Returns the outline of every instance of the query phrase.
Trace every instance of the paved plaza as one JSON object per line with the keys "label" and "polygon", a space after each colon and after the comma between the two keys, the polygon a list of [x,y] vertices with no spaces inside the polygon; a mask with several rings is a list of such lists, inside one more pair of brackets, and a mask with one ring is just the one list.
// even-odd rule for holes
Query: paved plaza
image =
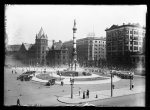
{"label": "paved plaza", "polygon": [[[63,86],[62,87],[59,83],[55,85],[48,87],[44,86],[45,84],[45,82],[33,81],[24,81],[16,80],[17,77],[21,74],[22,74],[22,69],[16,69],[17,73],[18,74],[12,74],[12,69],[10,68],[6,68],[5,66],[4,83],[4,105],[8,105],[6,106],[12,105],[16,105],[16,101],[19,96],[20,100],[20,101],[22,105],[30,105],[39,104],[43,106],[68,106],[72,104],[79,104],[83,103],[90,102],[97,100],[112,99],[110,96],[110,83],[98,84],[75,84],[73,90],[73,99],[71,99],[70,91],[71,89],[70,84],[66,84]],[[133,90],[129,90],[129,80],[124,79],[120,79],[119,81],[114,82],[115,86],[115,88],[113,91],[113,97],[121,96],[125,96],[138,93],[145,93],[145,79],[144,77],[136,76],[134,79],[135,88]],[[81,91],[81,96],[79,96],[79,89],[80,87],[83,92],[83,89],[85,92],[88,88],[90,92],[90,98],[88,99],[82,99],[83,95],[83,94]],[[97,93],[98,97],[99,98],[95,98]]]}

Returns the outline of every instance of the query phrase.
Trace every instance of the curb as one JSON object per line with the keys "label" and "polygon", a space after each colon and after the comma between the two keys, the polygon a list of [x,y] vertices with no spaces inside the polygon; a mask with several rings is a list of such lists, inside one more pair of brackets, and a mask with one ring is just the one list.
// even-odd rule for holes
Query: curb
{"label": "curb", "polygon": [[[83,101],[83,102],[77,102],[75,103],[75,102],[73,103],[73,102],[70,102],[70,103],[67,102],[61,101],[58,98],[59,98],[58,96],[57,99],[59,102],[61,102],[61,103],[65,103],[65,104],[83,104],[83,103],[87,103],[88,102],[98,101],[98,100],[105,100],[105,99],[117,98],[117,97],[123,97],[123,96],[134,95],[134,94],[140,94],[140,93],[144,93],[144,92],[140,92],[140,93],[126,94],[126,95],[122,95],[122,96],[115,96],[115,97],[112,96],[113,97],[103,98],[103,99],[95,99],[95,100],[91,100],[91,101]],[[60,97],[61,97],[61,96]]]}
{"label": "curb", "polygon": [[140,77],[145,78],[145,76],[137,75],[133,75],[136,77]]}

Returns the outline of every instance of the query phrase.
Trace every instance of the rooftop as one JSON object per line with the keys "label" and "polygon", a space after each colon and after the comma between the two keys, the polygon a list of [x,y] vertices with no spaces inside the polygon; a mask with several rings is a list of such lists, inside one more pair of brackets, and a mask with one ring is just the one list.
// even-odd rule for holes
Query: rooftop
{"label": "rooftop", "polygon": [[136,27],[145,29],[144,25],[142,28],[142,25],[141,27],[139,23],[133,24],[129,24],[131,23],[126,24],[122,23],[124,24],[119,26],[118,25],[114,25],[114,23],[110,28],[106,28],[105,31],[107,31],[119,28],[124,27],[128,27],[126,26],[131,27]]}

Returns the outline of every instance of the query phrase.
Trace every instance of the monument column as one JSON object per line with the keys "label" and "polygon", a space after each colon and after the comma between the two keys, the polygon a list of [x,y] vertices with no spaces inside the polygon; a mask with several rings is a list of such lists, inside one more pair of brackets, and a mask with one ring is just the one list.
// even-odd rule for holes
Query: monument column
{"label": "monument column", "polygon": [[76,29],[77,31],[76,25],[76,21],[74,20],[73,33],[73,58],[72,65],[72,69],[76,71],[77,62],[77,58],[76,45]]}

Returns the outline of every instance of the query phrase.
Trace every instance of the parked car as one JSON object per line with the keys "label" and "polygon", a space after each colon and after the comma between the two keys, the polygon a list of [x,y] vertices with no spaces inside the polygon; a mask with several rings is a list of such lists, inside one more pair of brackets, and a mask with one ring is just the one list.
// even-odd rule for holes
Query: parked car
{"label": "parked car", "polygon": [[55,84],[55,80],[57,79],[53,78],[51,79],[44,85],[49,86],[50,86]]}
{"label": "parked car", "polygon": [[21,79],[19,80],[23,81],[28,81],[32,79],[32,76],[31,76],[27,74],[21,74],[21,75],[17,77],[17,80]]}

